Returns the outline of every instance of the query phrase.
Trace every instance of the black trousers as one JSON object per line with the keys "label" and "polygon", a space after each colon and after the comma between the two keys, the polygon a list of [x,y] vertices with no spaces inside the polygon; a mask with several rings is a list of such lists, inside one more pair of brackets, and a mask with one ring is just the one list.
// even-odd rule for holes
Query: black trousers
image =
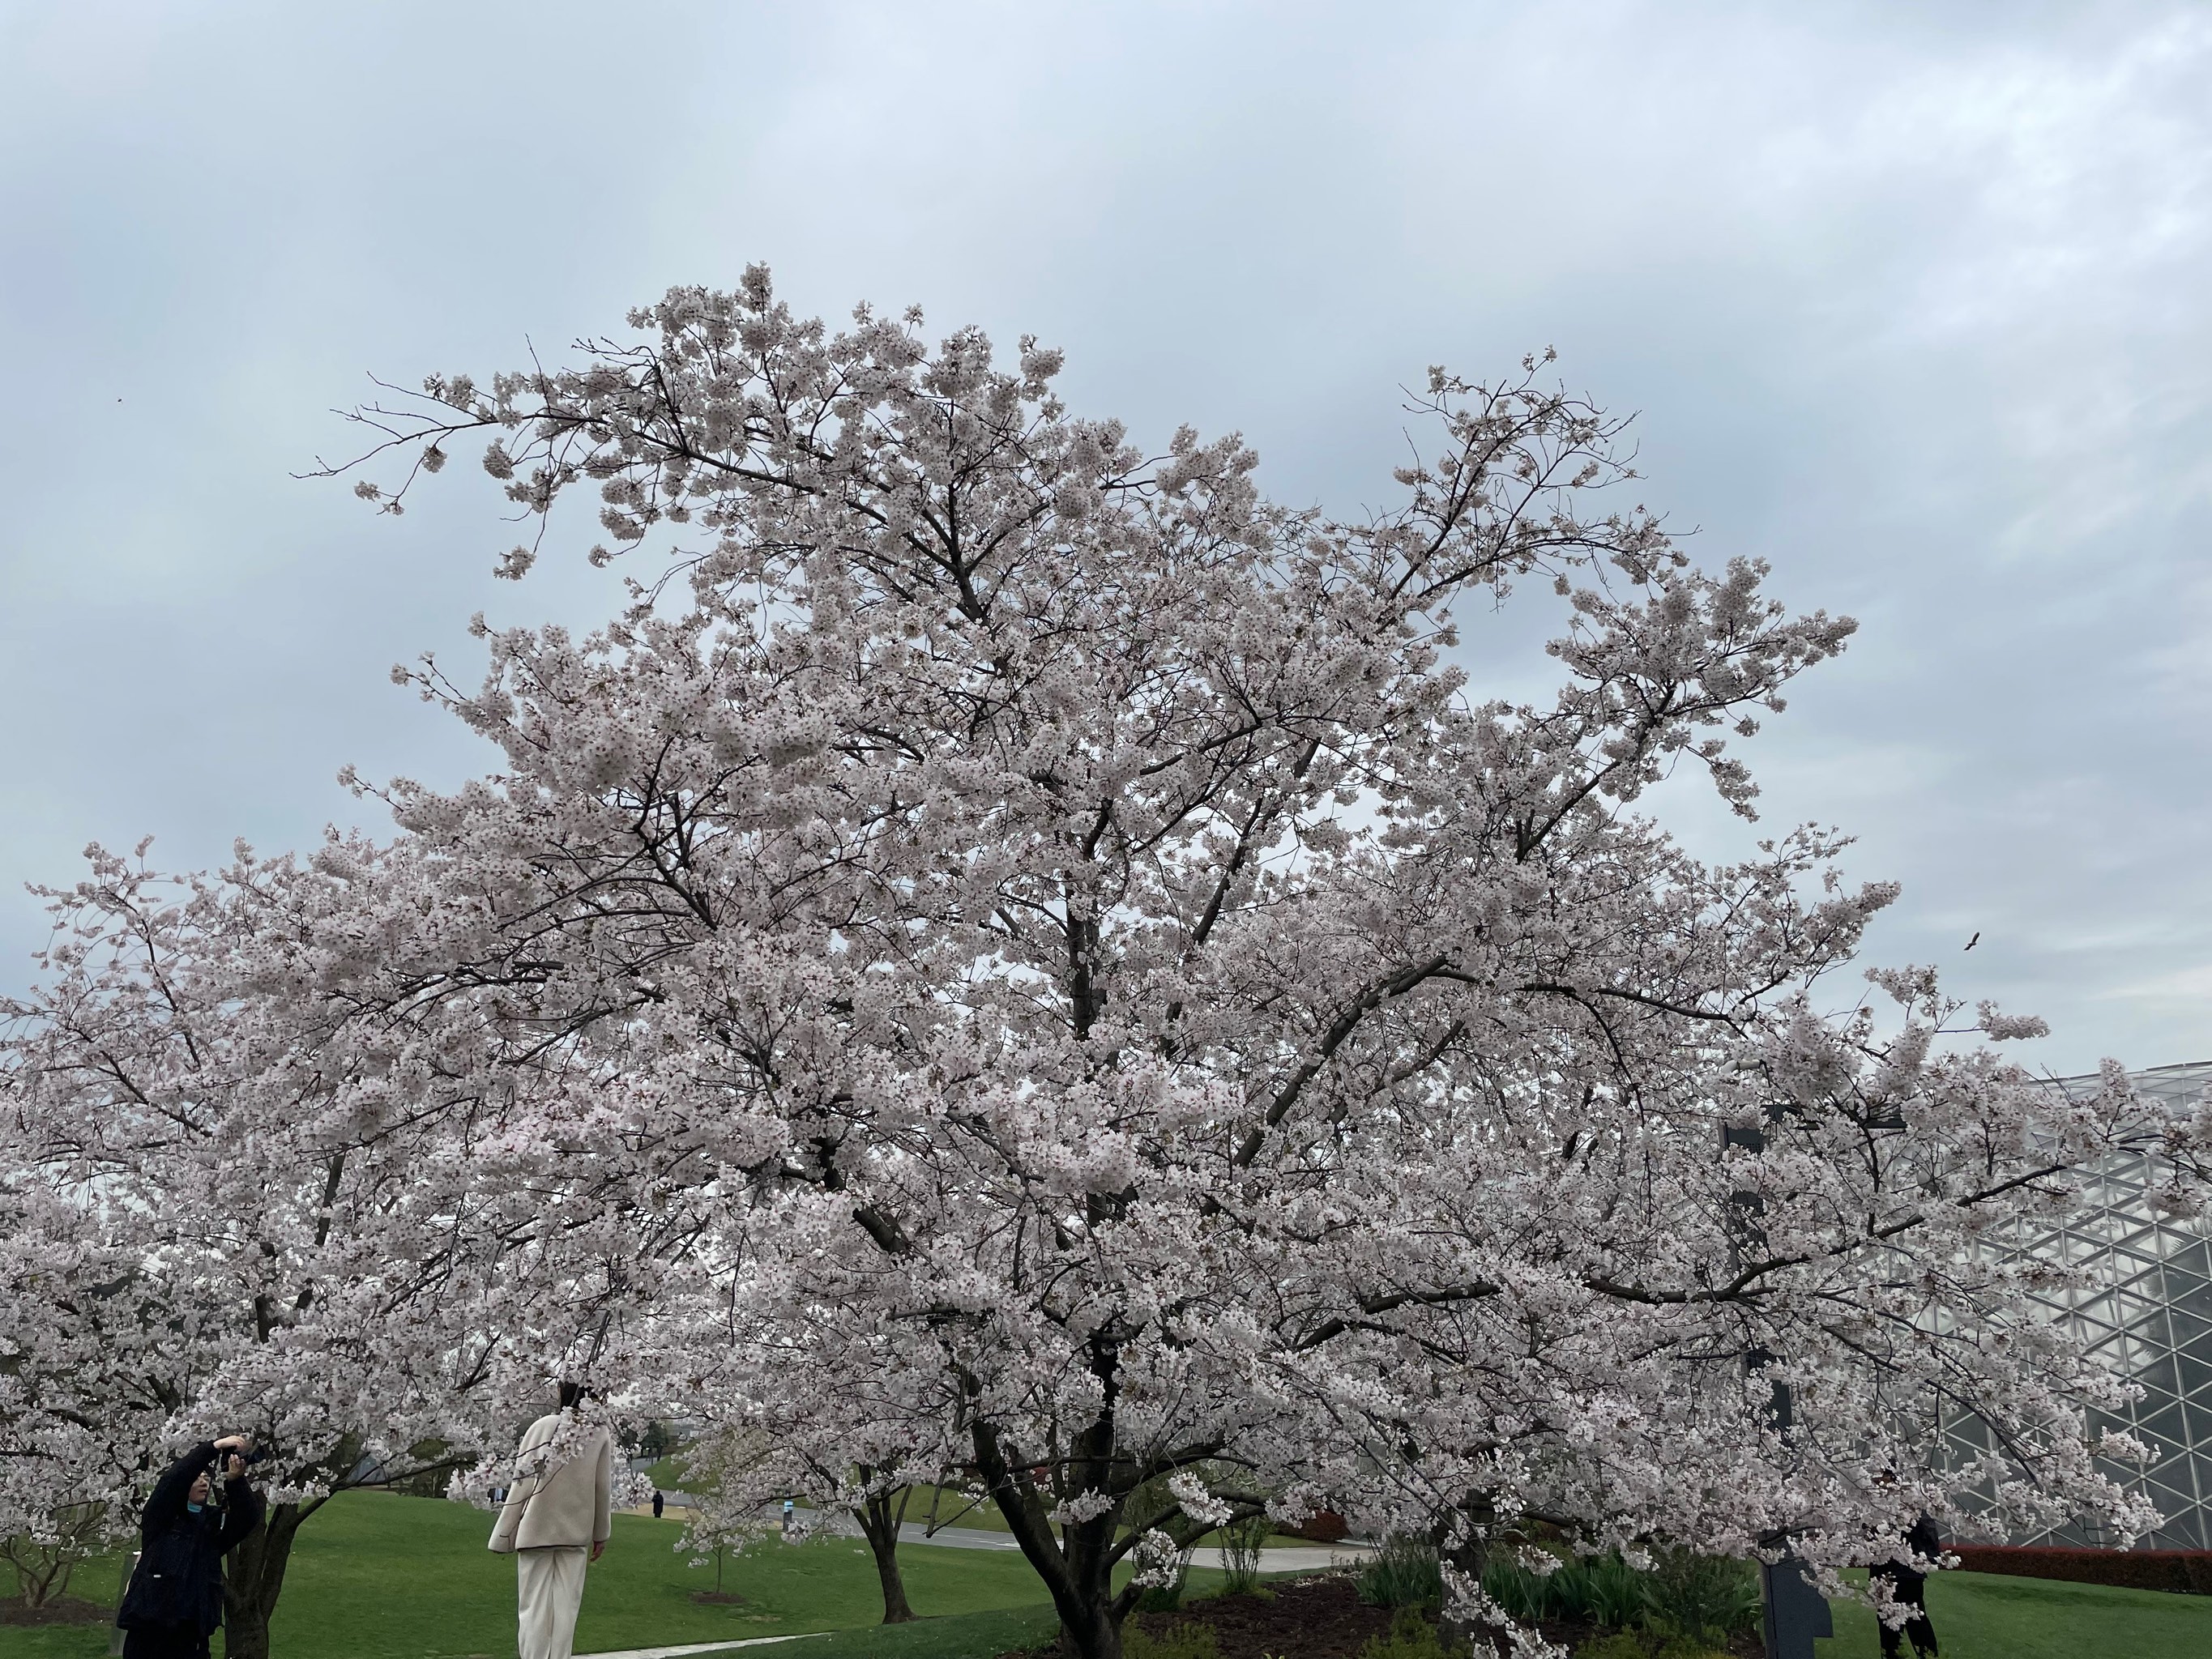
{"label": "black trousers", "polygon": [[210,1659],[210,1638],[194,1625],[179,1624],[142,1626],[126,1631],[122,1659]]}
{"label": "black trousers", "polygon": [[1916,1655],[1934,1656],[1939,1652],[1936,1637],[1926,1612],[1924,1602],[1924,1576],[1916,1573],[1899,1573],[1890,1578],[1890,1598],[1915,1610],[1901,1628],[1881,1625],[1881,1644],[1884,1659],[1895,1659],[1901,1650],[1900,1637],[1910,1637]]}

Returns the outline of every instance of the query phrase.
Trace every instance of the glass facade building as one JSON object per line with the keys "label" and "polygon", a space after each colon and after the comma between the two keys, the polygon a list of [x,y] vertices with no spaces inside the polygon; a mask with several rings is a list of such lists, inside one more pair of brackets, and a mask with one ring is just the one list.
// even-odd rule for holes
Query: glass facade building
{"label": "glass facade building", "polygon": [[[2187,1220],[2160,1215],[2148,1200],[2159,1173],[2151,1159],[2110,1158],[2093,1169],[2083,1207],[2062,1225],[2021,1236],[2020,1248],[2051,1260],[2088,1267],[2092,1283],[2041,1297],[2100,1360],[2142,1389],[2142,1396],[2124,1413],[2099,1423],[2124,1428],[2160,1453],[2149,1467],[2111,1464],[2106,1470],[2124,1487],[2148,1498],[2166,1519],[2160,1532],[2138,1540],[2139,1547],[2212,1549],[2212,1215]],[[2197,1099],[2212,1085],[2212,1061],[2141,1072],[2130,1079],[2140,1093],[2179,1103]],[[2073,1528],[2014,1541],[2099,1546],[2115,1541]],[[1950,1435],[1960,1453],[1972,1451],[1980,1425],[1971,1419],[1957,1424]],[[2094,1091],[2098,1079],[2067,1079],[2069,1090]]]}

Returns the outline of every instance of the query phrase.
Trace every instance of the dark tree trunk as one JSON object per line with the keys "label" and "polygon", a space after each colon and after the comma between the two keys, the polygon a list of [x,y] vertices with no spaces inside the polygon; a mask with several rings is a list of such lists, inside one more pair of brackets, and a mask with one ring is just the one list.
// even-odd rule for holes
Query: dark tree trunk
{"label": "dark tree trunk", "polygon": [[[1439,1552],[1442,1560],[1480,1585],[1489,1565],[1491,1553],[1490,1529],[1496,1521],[1495,1504],[1487,1494],[1477,1494],[1462,1500],[1462,1508],[1468,1518],[1468,1531],[1456,1542],[1445,1547],[1441,1540]],[[1480,1632],[1475,1626],[1449,1616],[1450,1595],[1447,1589],[1444,1607],[1440,1612],[1440,1632],[1449,1646],[1472,1649]]]}
{"label": "dark tree trunk", "polygon": [[970,1428],[980,1472],[1022,1551],[1044,1582],[1061,1620],[1060,1650],[1071,1659],[1122,1659],[1122,1621],[1136,1601],[1133,1584],[1117,1596],[1110,1581],[1118,1556],[1115,1534],[1132,1481],[1117,1478],[1114,1465],[1115,1364],[1103,1340],[1094,1344],[1093,1370],[1103,1379],[1105,1409],[1076,1439],[1059,1479],[1063,1493],[1088,1491],[1110,1493],[1115,1498],[1110,1509],[1078,1524],[1062,1524],[1056,1540],[1045,1500],[1030,1471],[1012,1467],[994,1429],[980,1420]]}
{"label": "dark tree trunk", "polygon": [[873,1555],[881,1585],[884,1607],[883,1623],[889,1625],[912,1621],[915,1617],[906,1597],[896,1553],[908,1488],[902,1488],[869,1497],[858,1516]]}
{"label": "dark tree trunk", "polygon": [[0,1559],[5,1559],[16,1571],[19,1604],[27,1609],[40,1609],[50,1600],[66,1593],[75,1559],[59,1552],[44,1552],[20,1539],[10,1542],[11,1547]]}
{"label": "dark tree trunk", "polygon": [[1122,1659],[1122,1631],[1121,1622],[1114,1617],[1109,1600],[1100,1598],[1085,1602],[1075,1620],[1071,1620],[1068,1608],[1061,1608],[1062,1626],[1060,1639],[1060,1650],[1071,1659]]}
{"label": "dark tree trunk", "polygon": [[224,1650],[227,1659],[270,1659],[269,1623],[277,1602],[297,1528],[318,1504],[281,1504],[267,1506],[261,1522],[224,1559]]}

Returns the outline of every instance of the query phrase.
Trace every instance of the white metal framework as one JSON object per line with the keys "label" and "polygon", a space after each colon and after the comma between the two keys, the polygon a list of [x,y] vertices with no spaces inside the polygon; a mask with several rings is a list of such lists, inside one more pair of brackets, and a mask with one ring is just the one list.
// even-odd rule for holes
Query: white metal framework
{"label": "white metal framework", "polygon": [[[2086,1342],[2091,1352],[2142,1389],[2142,1396],[2117,1417],[2100,1419],[2096,1426],[2124,1427],[2160,1454],[2150,1467],[2109,1464],[2106,1471],[2123,1486],[2148,1497],[2166,1519],[2160,1531],[2137,1541],[2143,1547],[2212,1549],[2212,1218],[2181,1219],[2160,1214],[2148,1198],[2158,1172],[2151,1159],[2108,1158],[2093,1170],[2083,1208],[2061,1225],[2023,1237],[2021,1247],[2046,1259],[2088,1267],[2094,1281],[2087,1287],[2054,1291],[2039,1298]],[[2139,1073],[2130,1079],[2139,1093],[2175,1102],[2193,1101],[2212,1085],[2212,1060]],[[2114,1542],[2087,1528],[2070,1528],[2020,1540],[2093,1545]],[[1975,1451],[1979,1423],[1969,1419],[1948,1426],[1947,1437],[1960,1454]],[[2095,1090],[2097,1078],[2065,1079],[2069,1091]]]}

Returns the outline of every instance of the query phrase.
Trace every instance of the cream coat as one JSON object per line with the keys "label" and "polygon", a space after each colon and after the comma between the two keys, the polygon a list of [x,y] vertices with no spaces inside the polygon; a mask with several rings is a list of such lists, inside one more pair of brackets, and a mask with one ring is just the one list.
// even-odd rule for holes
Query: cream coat
{"label": "cream coat", "polygon": [[[605,1427],[590,1429],[573,1455],[539,1475],[523,1475],[514,1483],[501,1511],[488,1547],[495,1553],[582,1547],[605,1540],[611,1534],[611,1442]],[[531,1453],[550,1442],[562,1425],[562,1415],[556,1413],[540,1418],[526,1431],[517,1459],[526,1463]]]}

